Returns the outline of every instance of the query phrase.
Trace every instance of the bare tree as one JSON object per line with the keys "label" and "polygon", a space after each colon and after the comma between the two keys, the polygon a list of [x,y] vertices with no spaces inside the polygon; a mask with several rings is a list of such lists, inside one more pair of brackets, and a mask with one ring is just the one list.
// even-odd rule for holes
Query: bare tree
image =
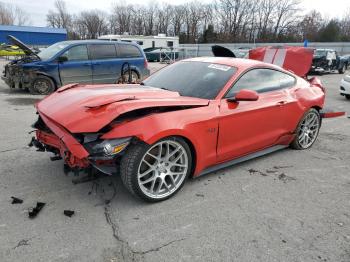
{"label": "bare tree", "polygon": [[16,5],[8,4],[1,2],[0,3],[0,24],[5,25],[20,25],[20,26],[29,24],[30,20],[28,15],[24,10],[17,6]]}
{"label": "bare tree", "polygon": [[71,28],[73,23],[72,19],[72,15],[68,13],[68,11],[66,7],[66,4],[64,0],[56,0],[54,6],[55,6],[55,10],[49,10],[49,12],[47,15],[47,22],[49,26],[59,28],[66,28],[69,32]]}
{"label": "bare tree", "polygon": [[107,15],[103,12],[99,10],[93,10],[89,11],[82,11],[77,19],[78,26],[84,26],[81,28],[85,28],[86,36],[85,34],[84,38],[96,39],[98,36],[109,33],[108,32],[108,25],[106,21],[106,19]]}

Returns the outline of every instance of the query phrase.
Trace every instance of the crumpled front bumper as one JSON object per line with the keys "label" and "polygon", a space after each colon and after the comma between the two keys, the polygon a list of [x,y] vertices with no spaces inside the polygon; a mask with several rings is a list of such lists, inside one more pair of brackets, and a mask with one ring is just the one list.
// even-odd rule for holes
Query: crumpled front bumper
{"label": "crumpled front bumper", "polygon": [[88,159],[89,154],[85,148],[66,130],[58,124],[41,113],[39,113],[40,117],[46,125],[52,132],[48,132],[40,129],[36,130],[36,137],[37,141],[43,144],[48,150],[61,156],[67,165],[68,165],[72,168],[84,168],[89,167],[90,163]]}
{"label": "crumpled front bumper", "polygon": [[117,173],[117,163],[124,152],[122,152],[130,142],[131,138],[116,139],[117,141],[122,143],[123,147],[119,152],[109,155],[101,155],[100,152],[96,152],[96,146],[104,145],[104,142],[110,143],[110,141],[116,141],[114,140],[101,140],[89,142],[85,142],[79,138],[79,134],[75,135],[72,134],[62,126],[39,111],[40,116],[37,122],[33,126],[36,130],[36,137],[33,137],[30,145],[36,147],[40,151],[46,151],[51,152],[55,155],[50,160],[58,160],[63,159],[64,163],[64,169],[65,173],[72,172],[77,174],[81,171],[89,173],[92,169],[96,169],[103,173],[110,175]]}
{"label": "crumpled front bumper", "polygon": [[[14,88],[27,88],[31,86],[33,80],[30,76],[29,74],[25,74],[23,70],[18,66],[7,66],[9,65],[5,66],[5,69],[1,78],[9,87]],[[12,67],[14,68],[9,68]]]}

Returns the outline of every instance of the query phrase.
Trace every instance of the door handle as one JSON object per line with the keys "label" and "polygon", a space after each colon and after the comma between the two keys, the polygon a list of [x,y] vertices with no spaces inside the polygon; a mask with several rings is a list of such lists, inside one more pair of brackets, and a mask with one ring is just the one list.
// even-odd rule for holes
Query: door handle
{"label": "door handle", "polygon": [[90,63],[84,63],[83,66],[90,66]]}
{"label": "door handle", "polygon": [[101,63],[97,62],[95,63],[91,63],[94,65],[101,65]]}
{"label": "door handle", "polygon": [[277,105],[281,106],[286,104],[288,102],[286,101],[280,101],[276,103]]}

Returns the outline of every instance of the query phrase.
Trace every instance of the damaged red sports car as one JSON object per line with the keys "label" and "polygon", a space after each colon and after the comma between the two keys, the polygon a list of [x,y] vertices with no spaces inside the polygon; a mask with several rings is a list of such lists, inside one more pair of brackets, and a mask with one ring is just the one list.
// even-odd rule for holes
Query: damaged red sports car
{"label": "damaged red sports car", "polygon": [[[300,48],[286,50],[282,61],[277,61],[282,67],[261,61],[270,57],[266,48],[251,54],[260,60],[213,57],[188,59],[170,65],[152,75],[141,84],[125,85],[85,85],[73,84],[62,87],[35,105],[40,119],[33,125],[36,130],[36,136],[32,142],[39,150],[55,153],[54,159],[63,158],[66,170],[74,172],[95,169],[107,174],[120,174],[125,187],[133,194],[147,201],[160,201],[171,197],[182,187],[189,176],[196,177],[230,165],[290,146],[295,149],[309,149],[318,137],[325,97],[324,90],[319,80],[315,78],[308,80],[303,76],[308,72],[312,59],[312,51]],[[298,64],[295,59],[301,55],[306,64]],[[275,60],[279,54],[277,49],[271,59]]]}

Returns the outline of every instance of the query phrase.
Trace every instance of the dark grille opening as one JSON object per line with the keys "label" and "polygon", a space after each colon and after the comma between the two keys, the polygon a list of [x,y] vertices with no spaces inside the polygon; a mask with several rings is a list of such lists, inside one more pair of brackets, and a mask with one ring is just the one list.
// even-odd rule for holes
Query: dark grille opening
{"label": "dark grille opening", "polygon": [[48,133],[53,133],[47,126],[44,122],[40,116],[39,116],[37,121],[32,125],[33,128],[41,130]]}

